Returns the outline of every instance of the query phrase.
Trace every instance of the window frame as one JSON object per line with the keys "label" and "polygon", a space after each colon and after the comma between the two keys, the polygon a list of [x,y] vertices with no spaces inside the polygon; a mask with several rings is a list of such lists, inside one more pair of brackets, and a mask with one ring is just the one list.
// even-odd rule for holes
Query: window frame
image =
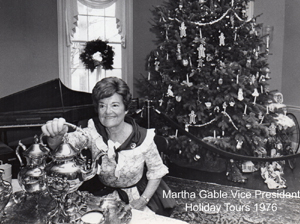
{"label": "window frame", "polygon": [[[67,39],[66,23],[63,19],[67,17],[66,16],[67,11],[65,1],[57,1],[57,9],[58,31],[58,68],[59,77],[63,83],[65,85],[69,88],[72,88],[71,81],[70,59],[71,55],[70,51],[72,46],[68,46]],[[125,2],[124,6],[125,18],[127,18],[123,22],[125,29],[125,47],[122,47],[122,79],[128,84],[131,89],[133,89],[133,28],[133,0],[117,0]]]}

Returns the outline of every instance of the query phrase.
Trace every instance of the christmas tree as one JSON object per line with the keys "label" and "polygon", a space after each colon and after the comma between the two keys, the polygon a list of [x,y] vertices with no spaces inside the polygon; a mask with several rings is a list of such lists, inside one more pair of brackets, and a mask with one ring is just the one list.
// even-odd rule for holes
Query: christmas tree
{"label": "christmas tree", "polygon": [[[270,70],[268,66],[269,38],[261,34],[262,24],[256,24],[256,17],[248,19],[246,10],[249,0],[170,0],[162,5],[154,7],[153,13],[154,17],[152,30],[157,36],[157,48],[150,53],[147,62],[148,75],[139,83],[143,90],[148,89],[147,97],[157,103],[156,107],[187,130],[192,132],[198,137],[215,145],[224,150],[244,155],[257,156],[265,156],[270,155],[271,150],[276,149],[281,155],[289,143],[278,137],[278,132],[286,131],[286,127],[282,129],[277,121],[278,114],[270,106],[273,101],[273,96],[269,89]],[[194,143],[187,148],[185,137],[181,135],[181,140],[176,142],[175,149],[176,153],[191,162],[199,160],[207,155],[200,146],[196,147]],[[166,127],[161,120],[155,124],[167,136],[175,135],[176,131]],[[275,146],[279,141],[284,147],[279,148]]]}

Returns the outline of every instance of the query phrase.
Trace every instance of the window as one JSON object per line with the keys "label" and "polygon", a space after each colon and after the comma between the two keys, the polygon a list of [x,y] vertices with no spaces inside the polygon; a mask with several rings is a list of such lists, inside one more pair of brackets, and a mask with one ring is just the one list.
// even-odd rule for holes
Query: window
{"label": "window", "polygon": [[[133,74],[133,40],[132,36],[133,30],[133,0],[116,0],[114,4],[104,9],[94,9],[83,6],[80,2],[92,2],[101,3],[101,1],[95,0],[65,0],[61,1],[57,1],[58,37],[58,53],[59,77],[66,87],[76,90],[90,92],[97,81],[106,76],[116,76],[121,77],[133,90],[133,78],[131,74]],[[84,46],[85,42],[97,38],[102,38],[103,41],[108,40],[110,45],[114,47],[115,52],[113,70],[105,70],[90,72],[85,69],[79,58],[80,51]],[[116,35],[117,27],[121,36]],[[117,17],[118,27],[116,26],[116,18],[113,17]],[[122,45],[120,45],[120,37]]]}
{"label": "window", "polygon": [[[105,77],[112,76],[116,76],[122,79],[122,52],[121,37],[118,31],[116,23],[115,11],[116,3],[104,9],[96,9],[90,8],[82,4],[78,0],[78,18],[76,30],[72,39],[70,66],[70,81],[72,89],[81,91],[90,92],[94,86],[96,82]],[[113,70],[104,70],[99,66],[92,72],[84,67],[84,65],[79,58],[79,56],[87,41],[95,40],[100,39],[104,41],[108,41],[108,44],[113,47],[115,54],[114,59]]]}

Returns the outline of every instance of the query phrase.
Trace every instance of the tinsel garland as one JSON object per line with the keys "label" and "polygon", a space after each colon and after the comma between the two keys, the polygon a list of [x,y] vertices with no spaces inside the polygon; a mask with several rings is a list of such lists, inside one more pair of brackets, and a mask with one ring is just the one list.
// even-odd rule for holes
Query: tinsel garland
{"label": "tinsel garland", "polygon": [[[103,69],[107,70],[109,69],[113,69],[112,64],[113,66],[113,61],[114,51],[113,51],[111,46],[107,44],[107,42],[97,39],[98,40],[94,40],[87,42],[85,47],[83,51],[80,55],[81,60],[84,64],[86,68],[93,72],[97,66],[101,65]],[[98,52],[99,52],[102,58],[102,61],[94,60],[93,55]]]}

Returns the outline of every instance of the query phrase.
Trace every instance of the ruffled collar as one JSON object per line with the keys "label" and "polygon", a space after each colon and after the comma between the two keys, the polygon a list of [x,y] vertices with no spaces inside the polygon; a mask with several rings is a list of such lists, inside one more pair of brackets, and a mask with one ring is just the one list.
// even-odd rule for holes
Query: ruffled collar
{"label": "ruffled collar", "polygon": [[[136,123],[134,119],[126,115],[124,121],[130,124],[131,124],[133,129],[132,132],[128,138],[114,151],[118,152],[124,150],[128,150],[133,149],[137,147],[142,144],[145,138],[147,133],[147,129],[141,127]],[[97,131],[102,137],[105,144],[108,145],[108,134],[105,127],[102,125],[98,117],[94,117],[93,120]]]}

